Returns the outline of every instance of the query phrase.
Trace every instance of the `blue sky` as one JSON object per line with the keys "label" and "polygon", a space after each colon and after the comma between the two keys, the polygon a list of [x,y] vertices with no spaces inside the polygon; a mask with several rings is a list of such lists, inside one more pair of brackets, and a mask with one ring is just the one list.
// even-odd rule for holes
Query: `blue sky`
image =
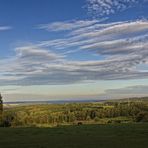
{"label": "blue sky", "polygon": [[0,91],[4,94],[5,101],[28,100],[69,99],[94,99],[140,96],[147,96],[148,80],[148,42],[148,1],[146,0],[61,0],[26,0],[22,1],[18,0],[1,0],[0,3],[0,84]]}

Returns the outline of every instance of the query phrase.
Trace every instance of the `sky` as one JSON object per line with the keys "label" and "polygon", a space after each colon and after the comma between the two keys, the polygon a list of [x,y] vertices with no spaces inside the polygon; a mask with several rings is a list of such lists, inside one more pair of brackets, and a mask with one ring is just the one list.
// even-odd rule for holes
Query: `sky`
{"label": "sky", "polygon": [[27,101],[36,100],[40,101],[44,100],[77,99],[103,99],[148,96],[148,21],[148,0],[61,0],[5,0],[0,0],[0,91],[4,97],[4,101]]}

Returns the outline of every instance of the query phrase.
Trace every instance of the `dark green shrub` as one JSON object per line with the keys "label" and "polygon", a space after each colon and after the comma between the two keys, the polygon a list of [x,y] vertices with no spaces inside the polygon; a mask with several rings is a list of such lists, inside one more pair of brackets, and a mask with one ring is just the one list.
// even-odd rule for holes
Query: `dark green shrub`
{"label": "dark green shrub", "polygon": [[139,112],[136,116],[135,119],[136,122],[148,122],[148,112],[144,111]]}

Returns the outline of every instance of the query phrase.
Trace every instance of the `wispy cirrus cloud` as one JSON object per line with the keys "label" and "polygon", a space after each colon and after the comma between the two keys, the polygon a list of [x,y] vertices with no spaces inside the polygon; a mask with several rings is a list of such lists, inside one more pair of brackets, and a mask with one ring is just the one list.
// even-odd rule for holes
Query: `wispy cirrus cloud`
{"label": "wispy cirrus cloud", "polygon": [[[104,65],[100,68],[102,72],[107,66],[110,70],[110,74],[112,70],[114,71],[111,76],[107,75],[105,78],[105,75],[103,79],[130,79],[140,77],[147,77],[147,72],[145,73],[141,72],[136,69],[137,65],[144,63],[145,65],[147,62],[147,52],[148,30],[148,21],[146,20],[138,20],[136,21],[129,21],[119,22],[105,23],[107,24],[101,23],[96,23],[91,25],[70,30],[71,31],[66,34],[67,37],[63,39],[52,40],[48,41],[43,41],[40,45],[54,48],[58,50],[68,50],[67,53],[79,52],[79,50],[88,51],[90,51],[90,53],[95,53],[101,56],[103,55],[106,56],[106,59],[101,61],[97,62],[98,66],[100,64]],[[55,31],[51,29],[50,31]],[[72,48],[71,52],[69,50]],[[128,73],[125,75],[126,71]],[[98,77],[102,78],[102,76]]]}
{"label": "wispy cirrus cloud", "polygon": [[13,28],[10,26],[0,26],[0,31],[4,31],[11,30]]}
{"label": "wispy cirrus cloud", "polygon": [[[122,80],[133,79],[148,78],[148,71],[144,71],[136,67],[142,64],[147,65],[148,61],[148,51],[147,47],[148,35],[148,21],[146,20],[129,21],[121,22],[115,22],[104,24],[105,23],[100,23],[95,20],[93,21],[87,21],[85,26],[85,21],[80,25],[81,21],[69,22],[71,24],[67,29],[67,22],[59,22],[57,23],[63,25],[56,29],[56,26],[52,27],[56,22],[47,25],[48,29],[43,27],[42,29],[57,33],[63,31],[63,38],[59,38],[52,40],[40,41],[36,43],[30,45],[20,46],[15,48],[15,55],[8,59],[0,60],[1,69],[0,70],[0,81],[1,85],[37,85],[68,84],[89,82],[93,82],[97,80]],[[78,59],[70,60],[69,56],[73,56],[73,51],[76,54],[82,54],[80,51],[86,52],[86,54],[95,54],[99,56],[103,56],[104,58],[96,60],[88,60],[82,61]],[[66,27],[64,27],[64,23],[65,23]],[[80,24],[76,26],[76,24]]]}
{"label": "wispy cirrus cloud", "polygon": [[58,31],[56,32],[61,31],[67,31],[81,28],[93,25],[100,22],[104,21],[106,18],[98,20],[80,20],[76,21],[76,20],[71,21],[59,22],[55,22],[48,24],[41,24],[36,27],[39,29],[44,29],[48,31]]}
{"label": "wispy cirrus cloud", "polygon": [[115,54],[119,54],[135,52],[140,51],[140,49],[145,48],[146,48],[148,37],[148,21],[146,20],[140,20],[136,21],[133,21],[117,22],[105,24],[96,23],[96,24],[85,27],[80,28],[72,30],[65,35],[69,37],[67,37],[60,39],[46,41],[42,41],[39,45],[44,46],[51,47],[55,49],[65,49],[70,50],[67,48],[73,48],[77,49],[93,51],[101,55],[104,54],[109,54],[107,55]]}

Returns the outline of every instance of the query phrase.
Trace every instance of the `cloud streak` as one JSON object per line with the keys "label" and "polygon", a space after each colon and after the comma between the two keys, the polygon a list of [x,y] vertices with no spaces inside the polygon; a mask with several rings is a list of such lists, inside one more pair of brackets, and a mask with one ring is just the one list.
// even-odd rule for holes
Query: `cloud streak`
{"label": "cloud streak", "polygon": [[0,26],[0,31],[4,31],[11,30],[13,28],[10,26]]}
{"label": "cloud streak", "polygon": [[136,94],[134,95],[140,94],[138,95],[142,94],[141,95],[147,94],[148,95],[147,89],[148,91],[148,86],[142,85],[138,85],[136,86],[132,86],[124,88],[116,89],[112,89],[106,90],[106,93],[111,94],[124,94],[128,95],[127,94],[133,95]]}
{"label": "cloud streak", "polygon": [[58,22],[56,22],[48,24],[42,24],[37,26],[37,28],[42,29],[44,29],[48,31],[62,31],[71,30],[83,27],[86,27],[94,24],[100,22],[96,20],[89,21],[89,20],[84,21],[84,20],[75,21],[75,20],[73,21]]}
{"label": "cloud streak", "polygon": [[[1,68],[0,71],[0,81],[1,85],[50,85],[71,84],[78,83],[93,82],[99,80],[120,80],[148,78],[148,71],[144,71],[141,69],[136,68],[142,64],[147,65],[148,61],[148,21],[146,20],[129,21],[121,22],[114,22],[106,24],[100,22],[95,20],[91,21],[75,21],[63,22],[56,22],[49,24],[41,25],[46,27],[39,27],[39,29],[44,29],[57,34],[62,32],[64,37],[52,40],[41,41],[33,44],[29,44],[24,46],[20,46],[15,48],[15,55],[10,58],[2,59],[0,61]],[[69,56],[73,56],[73,52],[74,53],[80,56],[82,51],[87,54],[104,57],[102,59],[94,60],[93,59],[89,60],[82,61],[78,59],[70,60]]]}

